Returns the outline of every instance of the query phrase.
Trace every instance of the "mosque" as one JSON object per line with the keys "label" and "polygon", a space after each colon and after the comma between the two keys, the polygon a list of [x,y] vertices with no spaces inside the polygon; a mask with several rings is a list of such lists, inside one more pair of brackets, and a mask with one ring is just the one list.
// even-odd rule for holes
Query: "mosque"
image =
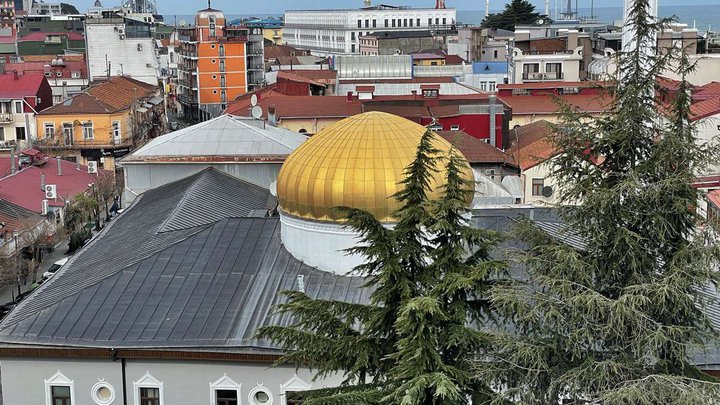
{"label": "mosque", "polygon": [[[2,364],[2,391],[5,402],[31,405],[64,404],[201,404],[287,404],[286,393],[338,384],[342,376],[314,381],[310,370],[270,366],[282,352],[271,342],[254,338],[255,330],[265,325],[287,325],[291,319],[271,312],[282,290],[299,290],[315,298],[361,303],[369,301],[363,280],[350,272],[363,258],[342,252],[357,243],[357,235],[345,226],[334,207],[345,206],[367,210],[387,226],[393,226],[398,203],[392,196],[398,191],[426,128],[401,117],[372,111],[342,120],[302,143],[284,161],[275,182],[269,187],[258,186],[211,167],[140,194],[126,211],[113,220],[56,274],[25,300],[0,323],[0,360]],[[438,197],[446,172],[440,163],[431,181],[431,197]],[[439,155],[446,156],[453,146],[437,135],[432,142]],[[473,178],[469,164],[464,173]]]}

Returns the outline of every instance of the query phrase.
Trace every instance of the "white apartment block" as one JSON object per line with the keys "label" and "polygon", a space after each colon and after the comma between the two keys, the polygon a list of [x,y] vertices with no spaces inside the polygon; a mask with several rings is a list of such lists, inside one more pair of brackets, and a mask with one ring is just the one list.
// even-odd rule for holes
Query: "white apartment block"
{"label": "white apartment block", "polygon": [[159,58],[156,43],[153,37],[153,23],[143,21],[137,18],[117,16],[112,18],[87,18],[86,23],[86,35],[88,66],[88,73],[90,80],[114,76],[128,76],[134,79],[157,86],[160,73]]}
{"label": "white apartment block", "polygon": [[374,32],[385,31],[443,30],[456,24],[456,10],[400,7],[381,5],[356,9],[302,10],[285,12],[285,23],[283,31],[283,43],[302,49],[308,49],[317,55],[346,54],[360,54],[360,37]]}

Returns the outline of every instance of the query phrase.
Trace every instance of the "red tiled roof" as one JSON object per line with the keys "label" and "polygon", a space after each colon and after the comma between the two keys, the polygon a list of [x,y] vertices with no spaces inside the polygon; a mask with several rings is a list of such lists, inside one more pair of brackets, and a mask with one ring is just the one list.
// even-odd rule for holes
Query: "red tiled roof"
{"label": "red tiled roof", "polygon": [[273,59],[281,57],[300,56],[305,55],[305,51],[286,45],[273,45],[264,47],[264,51],[265,59]]}
{"label": "red tiled roof", "polygon": [[320,69],[316,70],[304,69],[295,69],[290,71],[286,70],[282,70],[278,71],[278,75],[282,72],[290,72],[303,77],[321,82],[328,81],[334,82],[337,77],[337,71],[328,69]]}
{"label": "red tiled roof", "polygon": [[551,95],[524,95],[500,96],[499,98],[512,109],[513,114],[520,114],[524,115],[531,114],[552,114],[559,111],[558,101],[561,100],[568,103],[583,112],[592,113],[601,113],[607,111],[611,104],[610,97],[594,94],[592,95],[565,95],[556,97]]}
{"label": "red tiled roof", "polygon": [[366,92],[374,92],[375,90],[375,86],[367,85],[359,85],[361,86],[356,86],[356,91],[365,93]]}
{"label": "red tiled roof", "polygon": [[[42,166],[32,166],[0,179],[0,200],[4,200],[34,212],[41,212],[43,199],[45,199],[45,194],[41,187],[41,175],[45,173],[45,184],[56,184],[58,198],[49,202],[51,206],[63,206],[65,201],[87,190],[88,185],[96,181],[96,175],[87,173],[87,166],[80,166],[78,171],[76,164],[65,160],[60,160],[62,169],[62,175],[58,176],[56,159],[50,159]],[[0,159],[9,159],[9,157],[1,157]]]}
{"label": "red tiled roof", "polygon": [[720,190],[713,190],[709,192],[708,191],[707,196],[709,201],[719,209],[720,209]]}
{"label": "red tiled roof", "polygon": [[548,81],[544,82],[537,82],[514,84],[497,84],[497,90],[508,89],[555,89],[569,87],[605,87],[609,85],[603,82],[587,81],[572,82],[556,81]]}
{"label": "red tiled roof", "polygon": [[7,73],[0,75],[0,99],[20,99],[26,97],[37,95],[41,86],[47,80],[43,74],[28,74],[15,76],[13,73]]}
{"label": "red tiled roof", "polygon": [[418,53],[416,54],[411,54],[413,60],[428,60],[445,59],[445,56],[432,53]]}
{"label": "red tiled roof", "polygon": [[720,82],[714,81],[701,86],[696,86],[693,93],[693,99],[700,100],[715,96],[720,96]]}
{"label": "red tiled roof", "polygon": [[454,79],[451,77],[416,77],[409,79],[361,79],[357,80],[349,79],[344,79],[340,81],[340,84],[395,84],[418,83],[455,83]]}
{"label": "red tiled roof", "polygon": [[514,134],[516,138],[507,152],[512,155],[514,159],[522,170],[526,170],[543,163],[555,156],[560,152],[553,142],[551,138],[553,130],[549,122],[544,120],[540,120],[515,129]]}
{"label": "red tiled roof", "polygon": [[16,38],[13,36],[0,36],[0,44],[13,44],[16,42]]}
{"label": "red tiled roof", "polygon": [[466,62],[463,58],[457,55],[448,55],[445,57],[445,61],[446,65],[460,65]]}
{"label": "red tiled roof", "polygon": [[18,37],[18,42],[44,42],[46,37],[52,35],[67,36],[68,40],[75,41],[84,41],[84,36],[80,33],[72,31],[67,31],[65,32],[32,32],[22,37]]}
{"label": "red tiled roof", "polygon": [[5,65],[5,72],[11,72],[16,71],[21,74],[29,74],[33,73],[38,74],[45,74],[45,72],[53,72],[61,70],[63,73],[64,78],[71,78],[70,72],[81,72],[81,78],[87,78],[87,66],[84,61],[65,61],[65,65],[63,67],[51,66],[49,62],[42,61],[6,63]]}
{"label": "red tiled roof", "polygon": [[319,86],[326,86],[330,80],[335,80],[333,79],[315,79],[308,75],[304,74],[304,72],[310,72],[308,71],[282,70],[278,72],[277,80],[282,79],[300,83],[304,83],[311,84]]}
{"label": "red tiled roof", "polygon": [[690,108],[691,112],[692,118],[695,121],[719,114],[720,114],[720,95],[693,103]]}
{"label": "red tiled roof", "polygon": [[0,223],[2,223],[2,227],[0,229],[0,239],[2,238],[2,234],[6,232],[10,236],[14,230],[22,231],[29,228],[33,228],[39,223],[45,219],[38,214],[4,200],[0,200]]}
{"label": "red tiled roof", "polygon": [[505,164],[517,166],[512,156],[502,151],[483,140],[478,139],[462,131],[437,131],[437,134],[453,144],[465,157],[469,163],[492,163]]}
{"label": "red tiled roof", "polygon": [[105,114],[125,110],[138,100],[152,96],[157,91],[156,87],[125,76],[118,76],[90,87],[83,92],[59,104],[53,106],[41,112],[42,115],[72,114],[86,113],[97,114]]}

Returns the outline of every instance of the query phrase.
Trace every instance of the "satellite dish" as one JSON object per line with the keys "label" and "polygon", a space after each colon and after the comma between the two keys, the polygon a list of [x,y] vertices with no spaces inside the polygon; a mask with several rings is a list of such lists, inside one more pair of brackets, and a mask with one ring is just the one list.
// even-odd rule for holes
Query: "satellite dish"
{"label": "satellite dish", "polygon": [[254,106],[252,107],[257,106],[258,100],[258,98],[256,94],[253,94],[251,97],[251,105]]}
{"label": "satellite dish", "polygon": [[262,116],[263,112],[261,107],[259,106],[254,106],[251,111],[252,116],[256,119],[260,119]]}

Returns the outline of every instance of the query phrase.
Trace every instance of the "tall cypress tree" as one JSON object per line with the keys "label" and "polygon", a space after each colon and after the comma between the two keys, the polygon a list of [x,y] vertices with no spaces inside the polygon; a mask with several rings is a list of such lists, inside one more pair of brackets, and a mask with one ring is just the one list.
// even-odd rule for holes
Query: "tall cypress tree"
{"label": "tall cypress tree", "polygon": [[[427,131],[421,140],[414,161],[406,168],[403,188],[395,197],[402,207],[394,214],[398,221],[393,229],[386,228],[370,214],[362,210],[343,208],[348,226],[361,234],[361,244],[349,252],[362,255],[368,260],[355,270],[367,278],[367,288],[372,290],[370,304],[361,305],[315,300],[298,291],[286,292],[287,301],[276,310],[293,315],[294,322],[290,327],[263,327],[257,335],[276,341],[289,353],[280,362],[316,369],[318,377],[338,372],[345,376],[344,386],[302,393],[306,404],[466,404],[470,395],[490,389],[472,376],[474,360],[487,342],[476,326],[486,320],[490,312],[485,295],[491,278],[504,269],[503,264],[490,259],[488,252],[498,241],[496,234],[469,226],[467,202],[474,189],[474,184],[463,176],[464,161],[453,149],[449,156],[441,156],[432,146],[433,132]],[[447,174],[441,200],[429,200],[430,180],[441,161]]]}
{"label": "tall cypress tree", "polygon": [[541,231],[529,221],[521,221],[515,233],[528,247],[514,257],[528,268],[528,281],[494,287],[491,302],[514,322],[514,328],[493,335],[494,351],[479,367],[479,376],[498,382],[499,401],[507,400],[525,404],[586,404],[709,404],[717,400],[720,386],[692,364],[693,352],[714,341],[714,329],[704,310],[710,299],[702,290],[718,285],[718,246],[706,243],[708,226],[695,210],[700,194],[692,185],[696,172],[711,159],[713,152],[699,145],[690,115],[689,85],[683,79],[671,104],[659,106],[655,96],[657,75],[672,64],[683,76],[693,69],[685,57],[674,52],[664,56],[656,47],[655,34],[663,27],[647,14],[649,0],[635,0],[628,17],[638,46],[620,55],[610,115],[600,118],[587,117],[564,107],[562,123],[556,127],[554,142],[565,152],[554,161],[552,175],[560,186],[562,201],[579,205],[561,212],[569,233],[584,240],[583,249],[575,249]]}

